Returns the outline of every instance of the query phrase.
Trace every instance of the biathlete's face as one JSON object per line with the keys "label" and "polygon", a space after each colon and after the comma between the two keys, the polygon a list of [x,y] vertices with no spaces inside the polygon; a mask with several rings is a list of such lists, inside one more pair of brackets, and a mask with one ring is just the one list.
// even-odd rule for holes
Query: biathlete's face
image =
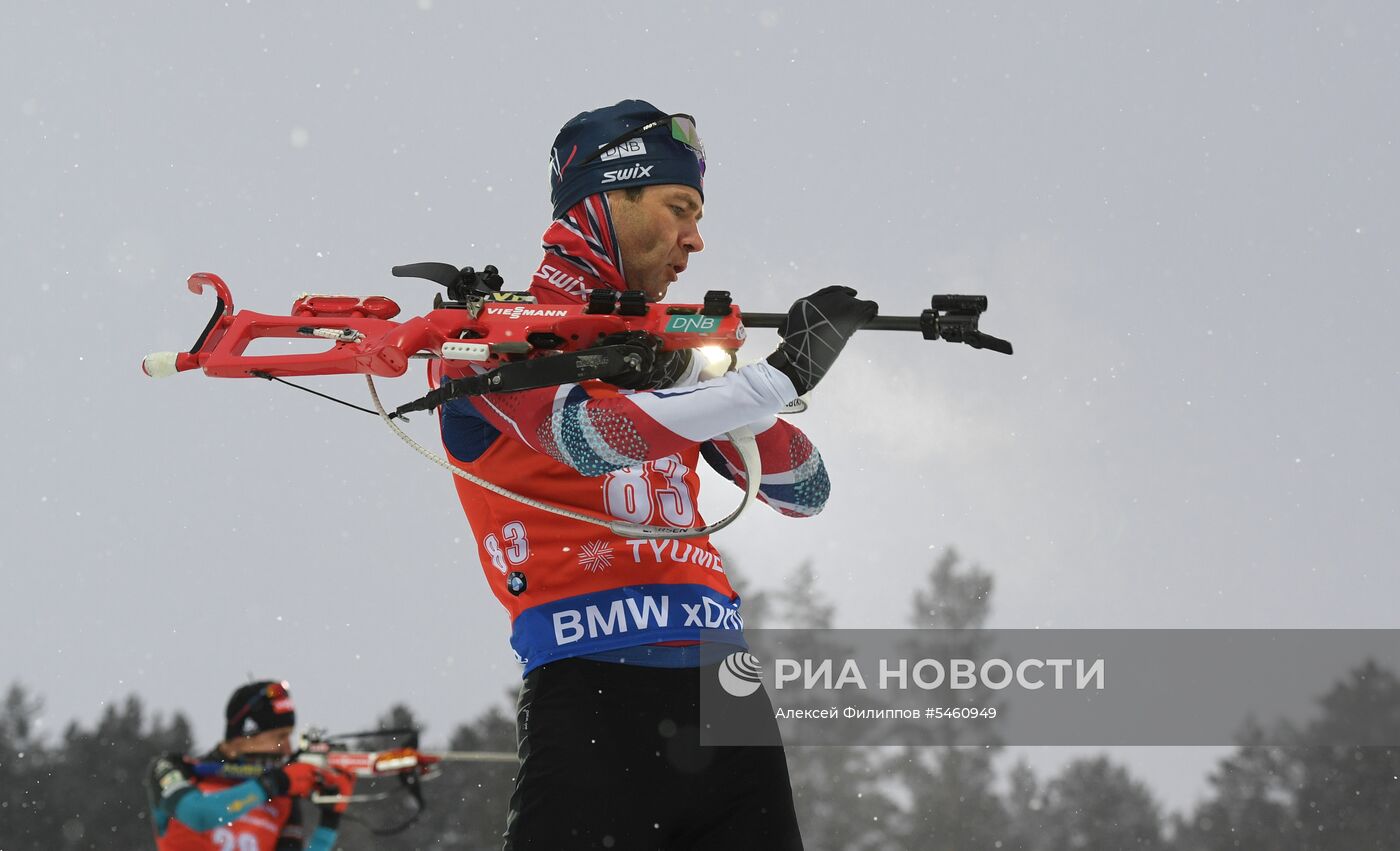
{"label": "biathlete's face", "polygon": [[221,743],[221,749],[227,756],[234,757],[251,754],[290,756],[293,752],[292,741],[293,727],[284,727],[264,731],[250,736],[244,736]]}
{"label": "biathlete's face", "polygon": [[663,301],[669,287],[687,267],[690,254],[703,250],[704,244],[697,225],[703,214],[703,204],[700,194],[692,187],[681,185],[647,185],[637,200],[629,200],[624,190],[613,190],[608,193],[627,289],[644,292],[649,301]]}

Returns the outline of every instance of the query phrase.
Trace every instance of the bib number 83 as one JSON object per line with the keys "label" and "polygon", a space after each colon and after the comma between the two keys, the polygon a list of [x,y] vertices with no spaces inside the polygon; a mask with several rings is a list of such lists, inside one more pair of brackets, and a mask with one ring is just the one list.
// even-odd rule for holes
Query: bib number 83
{"label": "bib number 83", "polygon": [[620,469],[607,474],[604,486],[604,508],[609,515],[630,523],[660,525],[684,528],[695,525],[696,511],[691,491],[685,480],[690,471],[676,455],[652,462]]}
{"label": "bib number 83", "polygon": [[505,574],[510,566],[517,566],[524,562],[530,555],[529,543],[524,524],[518,521],[506,523],[499,538],[495,532],[489,533],[482,542],[491,560],[492,564],[500,573]]}

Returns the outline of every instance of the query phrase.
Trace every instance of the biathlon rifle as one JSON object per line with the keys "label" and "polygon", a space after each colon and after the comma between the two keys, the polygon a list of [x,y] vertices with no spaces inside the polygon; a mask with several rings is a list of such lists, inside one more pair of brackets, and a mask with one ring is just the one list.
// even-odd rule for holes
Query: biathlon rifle
{"label": "biathlon rifle", "polygon": [[[423,752],[419,747],[418,730],[410,728],[389,729],[333,735],[312,727],[301,736],[299,746],[290,761],[307,763],[324,770],[340,772],[358,779],[397,779],[399,788],[395,791],[376,791],[344,795],[329,785],[320,788],[309,797],[312,803],[329,805],[385,801],[400,793],[406,800],[410,811],[406,819],[386,824],[374,823],[360,815],[347,813],[345,817],[361,822],[373,834],[383,836],[399,833],[411,826],[426,807],[421,790],[422,782],[438,778],[443,762],[517,763],[518,755],[512,752],[470,751]],[[244,779],[256,778],[275,766],[262,762],[213,761],[195,764],[196,775]]]}
{"label": "biathlon rifle", "polygon": [[[393,276],[428,279],[444,287],[426,314],[395,322],[401,307],[388,297],[302,294],[286,316],[236,310],[228,286],[217,274],[202,272],[190,276],[186,284],[195,295],[212,288],[217,300],[213,315],[189,351],[151,353],[141,362],[144,373],[157,378],[197,369],[212,377],[282,379],[295,376],[365,374],[377,414],[408,444],[457,475],[520,501],[528,500],[469,474],[416,443],[392,421],[412,412],[432,409],[455,397],[541,388],[596,379],[603,380],[650,370],[658,352],[711,346],[733,355],[744,344],[748,328],[782,328],[787,314],[740,312],[727,291],[708,291],[700,304],[647,303],[642,292],[593,289],[584,304],[538,304],[528,293],[503,291],[503,279],[493,265],[478,271],[442,263],[417,263],[392,267]],[[981,332],[977,324],[989,301],[982,295],[933,295],[930,308],[915,316],[875,316],[863,329],[919,332],[923,337],[1011,354],[1011,343]],[[390,412],[381,404],[372,378],[402,376],[413,358],[438,358],[450,363],[480,364],[484,369],[466,377],[445,379],[437,389]],[[708,534],[732,522],[757,493],[757,454],[750,435],[732,431],[729,435],[745,460],[748,488],[740,507],[721,522],[697,529],[644,526],[576,513],[532,501],[527,504],[606,526],[627,537],[672,538]],[[262,338],[325,340],[328,348],[320,352],[247,355],[249,345]]]}

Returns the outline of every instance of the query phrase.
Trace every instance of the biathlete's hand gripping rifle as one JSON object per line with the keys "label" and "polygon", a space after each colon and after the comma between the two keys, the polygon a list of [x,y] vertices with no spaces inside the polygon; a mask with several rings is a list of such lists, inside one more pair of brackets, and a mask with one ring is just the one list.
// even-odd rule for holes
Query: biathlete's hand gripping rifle
{"label": "biathlete's hand gripping rifle", "polygon": [[[482,375],[445,381],[441,388],[396,409],[398,415],[435,408],[452,398],[551,386],[583,380],[578,376],[606,379],[632,371],[649,369],[654,352],[638,346],[615,345],[591,348],[571,359],[549,358],[503,366]],[[788,314],[760,313],[740,313],[732,305],[728,291],[708,291],[704,305],[649,305],[636,293],[621,293],[605,290],[593,290],[588,307],[598,306],[600,314],[611,309],[616,300],[619,312],[624,301],[641,307],[643,318],[651,306],[664,311],[667,318],[658,335],[655,322],[643,323],[649,327],[628,330],[651,335],[660,341],[662,350],[694,347],[676,339],[675,332],[689,323],[697,326],[697,333],[710,335],[706,344],[735,351],[745,338],[744,328],[782,328]],[[979,332],[978,319],[987,308],[986,296],[934,295],[931,308],[917,317],[877,316],[861,330],[893,330],[922,332],[924,339],[963,343],[1012,355],[1010,342]],[[733,335],[718,332],[736,315],[741,323]],[[724,317],[713,329],[703,328],[713,317]]]}
{"label": "biathlete's hand gripping rifle", "polygon": [[[512,752],[473,751],[426,753],[419,749],[418,731],[414,729],[387,729],[357,733],[329,735],[313,727],[301,737],[299,749],[291,758],[291,762],[300,762],[353,777],[357,780],[398,780],[398,793],[406,797],[410,811],[406,819],[391,823],[373,822],[360,814],[346,813],[345,818],[361,822],[373,835],[386,836],[402,832],[414,823],[426,806],[421,789],[421,782],[440,777],[442,762],[518,763],[518,755]],[[236,779],[253,779],[277,767],[263,762],[217,761],[195,763],[194,770],[199,777],[215,776]],[[385,801],[397,795],[394,791],[342,794],[328,783],[310,795],[311,802],[318,805],[329,805]]]}
{"label": "biathlete's hand gripping rifle", "polygon": [[[714,346],[732,355],[745,343],[747,327],[781,328],[786,314],[741,313],[726,291],[709,291],[700,305],[647,303],[642,293],[592,289],[586,304],[540,305],[526,293],[501,291],[503,280],[493,265],[480,272],[437,262],[393,267],[394,276],[427,278],[445,287],[426,314],[395,322],[400,306],[384,296],[301,295],[286,317],[235,310],[229,287],[214,273],[198,273],[188,278],[188,288],[198,295],[211,287],[217,297],[214,314],[189,351],[154,353],[143,359],[142,368],[152,378],[198,369],[213,377],[276,379],[309,375],[365,374],[376,412],[407,444],[454,474],[541,509],[608,526],[624,537],[671,538],[708,534],[732,522],[757,493],[757,451],[751,435],[729,434],[745,460],[748,489],[740,508],[720,522],[697,530],[644,526],[572,512],[530,500],[467,473],[416,443],[392,421],[410,412],[434,408],[455,397],[540,388],[595,379],[603,380],[649,370],[658,352]],[[947,341],[1011,354],[1010,343],[980,332],[977,321],[988,306],[985,296],[934,295],[931,307],[916,317],[874,317],[864,329],[919,331],[926,339]],[[467,376],[445,379],[438,389],[389,413],[381,404],[372,378],[403,376],[411,358],[439,358]],[[320,352],[265,355],[247,355],[248,345],[261,338],[322,339],[328,347]],[[604,338],[620,339],[627,342],[599,345]]]}
{"label": "biathlete's hand gripping rifle", "polygon": [[[963,343],[977,349],[988,349],[1010,355],[1014,351],[1010,342],[980,332],[978,325],[979,316],[988,309],[988,298],[981,295],[933,295],[931,308],[922,312],[919,316],[877,316],[860,329],[867,331],[878,330],[911,331],[920,332],[926,340],[943,340],[954,343]],[[749,328],[779,328],[787,314],[761,313],[742,313],[742,321]]]}

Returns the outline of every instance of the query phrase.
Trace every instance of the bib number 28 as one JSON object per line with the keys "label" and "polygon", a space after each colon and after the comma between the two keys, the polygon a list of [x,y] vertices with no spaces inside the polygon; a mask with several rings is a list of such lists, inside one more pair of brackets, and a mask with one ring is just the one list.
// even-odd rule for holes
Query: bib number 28
{"label": "bib number 28", "polygon": [[226,827],[219,827],[212,833],[212,839],[218,847],[218,851],[259,851],[260,847],[257,837],[251,834],[242,832],[236,832]]}

